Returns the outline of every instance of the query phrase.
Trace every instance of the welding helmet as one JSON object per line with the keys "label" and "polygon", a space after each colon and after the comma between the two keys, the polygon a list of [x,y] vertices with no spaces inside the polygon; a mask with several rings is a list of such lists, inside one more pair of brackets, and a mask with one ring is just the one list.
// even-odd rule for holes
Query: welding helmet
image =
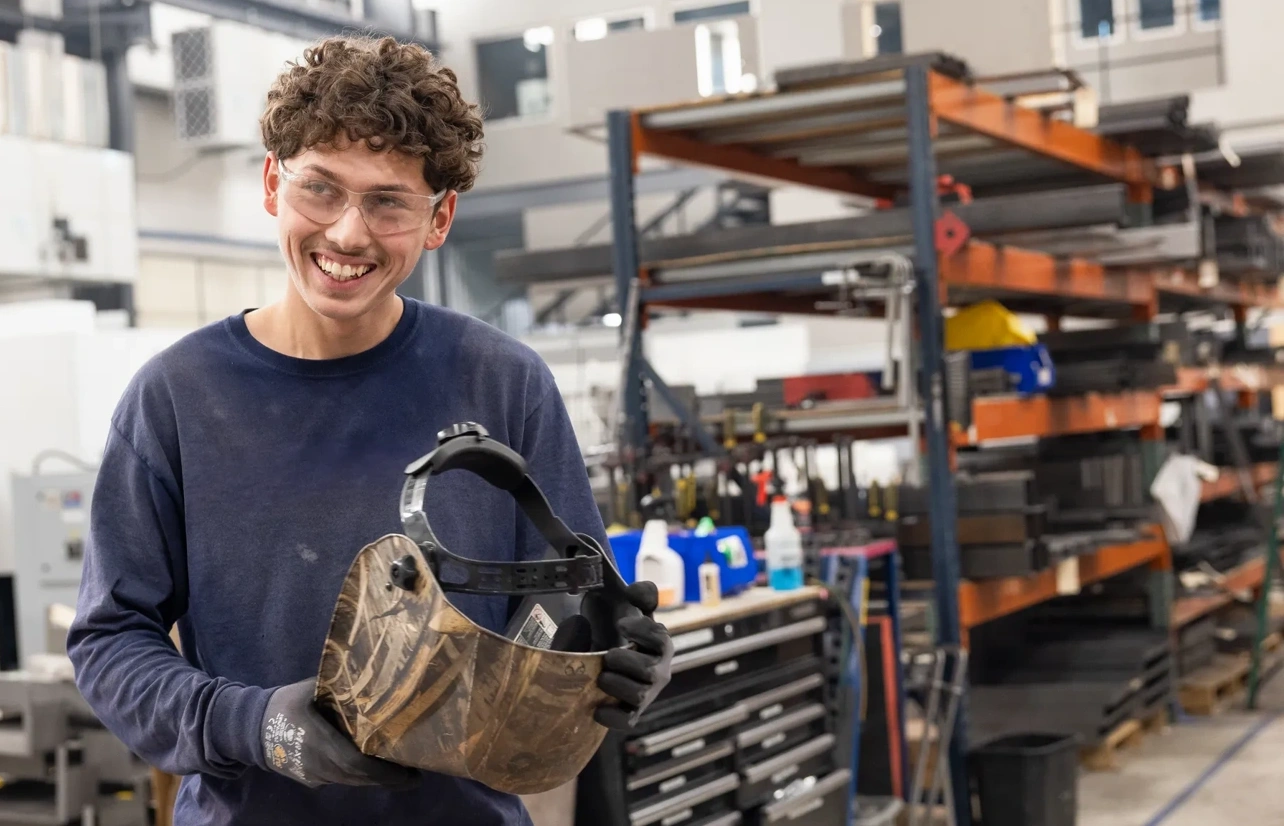
{"label": "welding helmet", "polygon": [[[472,779],[499,791],[525,795],[551,790],[576,777],[598,748],[607,730],[593,720],[594,710],[610,699],[597,685],[605,650],[621,645],[616,621],[639,611],[627,601],[623,579],[595,539],[570,530],[554,512],[519,454],[491,438],[482,426],[466,422],[439,433],[437,448],[408,466],[400,503],[404,534],[389,534],[360,550],[342,586],[319,667],[316,706],[366,754],[410,767]],[[550,546],[545,558],[518,562],[485,562],[449,551],[432,530],[423,506],[431,478],[452,470],[468,470],[511,495]],[[450,603],[451,592],[522,598],[504,635],[481,627]]]}

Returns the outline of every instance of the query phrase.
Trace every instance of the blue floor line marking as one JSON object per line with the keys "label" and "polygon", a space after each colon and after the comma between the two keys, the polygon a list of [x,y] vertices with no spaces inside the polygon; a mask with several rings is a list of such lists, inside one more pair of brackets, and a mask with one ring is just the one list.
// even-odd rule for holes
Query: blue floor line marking
{"label": "blue floor line marking", "polygon": [[1234,743],[1225,750],[1196,778],[1184,788],[1147,822],[1143,826],[1158,826],[1169,818],[1199,791],[1229,762],[1268,727],[1279,719],[1282,713],[1277,711],[1269,714],[1257,722]]}

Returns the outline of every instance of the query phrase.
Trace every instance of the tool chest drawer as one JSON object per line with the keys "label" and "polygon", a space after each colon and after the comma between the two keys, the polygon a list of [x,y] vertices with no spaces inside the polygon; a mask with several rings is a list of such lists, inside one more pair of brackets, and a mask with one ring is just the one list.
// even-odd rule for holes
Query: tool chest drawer
{"label": "tool chest drawer", "polygon": [[817,703],[824,703],[826,699],[826,680],[822,673],[816,671],[801,678],[746,698],[740,702],[749,712],[750,724],[766,723],[788,712],[792,712],[800,707]]}
{"label": "tool chest drawer", "polygon": [[[714,622],[697,629],[673,633],[675,657],[692,654],[726,643],[795,624],[801,621],[821,616],[821,606],[816,600],[811,600],[790,606],[781,607],[721,622]],[[663,620],[663,615],[658,615],[656,619]]]}
{"label": "tool chest drawer", "polygon": [[800,707],[769,722],[756,725],[742,730],[736,735],[737,765],[743,767],[771,757],[825,733],[828,726],[828,709],[822,704],[818,703]]}
{"label": "tool chest drawer", "polygon": [[847,799],[850,792],[850,772],[844,768],[828,774],[809,789],[766,805],[756,811],[753,818],[747,820],[748,826],[843,826],[847,813]]}
{"label": "tool chest drawer", "polygon": [[737,727],[749,719],[749,711],[739,704],[720,712],[692,720],[639,737],[629,740],[626,745],[626,770],[633,775],[672,761],[690,757],[704,749],[724,743],[735,745]]}
{"label": "tool chest drawer", "polygon": [[816,656],[820,653],[820,634],[826,629],[826,621],[820,617],[810,619],[675,655],[673,660],[671,681],[661,696],[675,697],[693,691],[710,691],[729,681],[737,675],[781,665],[792,660]]}
{"label": "tool chest drawer", "polygon": [[630,810],[630,826],[672,826],[709,819],[736,811],[735,794],[741,782],[736,774],[727,774],[703,784],[666,796],[661,800],[635,807]]}
{"label": "tool chest drawer", "polygon": [[834,749],[836,741],[832,734],[825,734],[772,757],[748,766],[741,773],[741,785],[737,792],[737,804],[742,809],[768,803],[787,795],[791,789],[799,789],[830,773],[834,767]]}
{"label": "tool chest drawer", "polygon": [[645,733],[667,725],[672,721],[710,714],[734,704],[812,676],[820,677],[826,666],[820,656],[810,656],[792,660],[780,665],[743,673],[705,691],[690,692],[682,695],[672,696],[663,692],[635,729],[638,733]]}
{"label": "tool chest drawer", "polygon": [[734,756],[736,751],[734,743],[730,738],[690,754],[671,759],[629,775],[626,781],[626,794],[630,806],[657,799],[683,789],[732,772],[735,768]]}

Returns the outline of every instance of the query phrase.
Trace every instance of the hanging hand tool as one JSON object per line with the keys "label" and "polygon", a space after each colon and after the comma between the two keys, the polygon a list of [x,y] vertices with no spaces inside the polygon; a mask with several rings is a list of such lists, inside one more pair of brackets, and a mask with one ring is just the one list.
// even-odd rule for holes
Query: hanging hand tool
{"label": "hanging hand tool", "polygon": [[766,442],[766,412],[765,405],[761,402],[756,402],[752,408],[751,415],[754,432],[753,437],[754,442],[758,444],[762,444]]}
{"label": "hanging hand tool", "polygon": [[738,443],[736,432],[736,414],[734,408],[726,408],[723,412],[723,444],[726,450],[730,451],[735,449]]}
{"label": "hanging hand tool", "polygon": [[774,473],[774,469],[763,469],[754,474],[752,478],[756,486],[756,505],[761,508],[766,508],[769,504],[772,491],[772,484]]}
{"label": "hanging hand tool", "polygon": [[868,490],[868,516],[876,520],[883,518],[883,510],[881,498],[881,487],[877,481],[872,481]]}
{"label": "hanging hand tool", "polygon": [[898,509],[899,486],[895,484],[889,484],[884,491],[884,517],[887,522],[897,522],[899,518]]}

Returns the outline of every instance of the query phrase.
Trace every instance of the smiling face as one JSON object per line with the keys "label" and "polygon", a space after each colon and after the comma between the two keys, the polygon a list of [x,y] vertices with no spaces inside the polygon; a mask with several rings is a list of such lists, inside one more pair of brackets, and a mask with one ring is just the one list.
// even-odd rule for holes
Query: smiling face
{"label": "smiling face", "polygon": [[[290,275],[286,303],[339,323],[353,324],[396,306],[395,290],[413,271],[423,251],[439,248],[446,237],[454,214],[457,194],[449,192],[433,207],[434,192],[424,179],[422,159],[394,151],[377,152],[361,141],[313,148],[284,159],[284,169],[270,154],[264,164],[265,208],[278,219],[279,242]],[[418,216],[407,229],[389,229],[407,223],[406,214]],[[400,212],[400,225],[393,216]]]}

